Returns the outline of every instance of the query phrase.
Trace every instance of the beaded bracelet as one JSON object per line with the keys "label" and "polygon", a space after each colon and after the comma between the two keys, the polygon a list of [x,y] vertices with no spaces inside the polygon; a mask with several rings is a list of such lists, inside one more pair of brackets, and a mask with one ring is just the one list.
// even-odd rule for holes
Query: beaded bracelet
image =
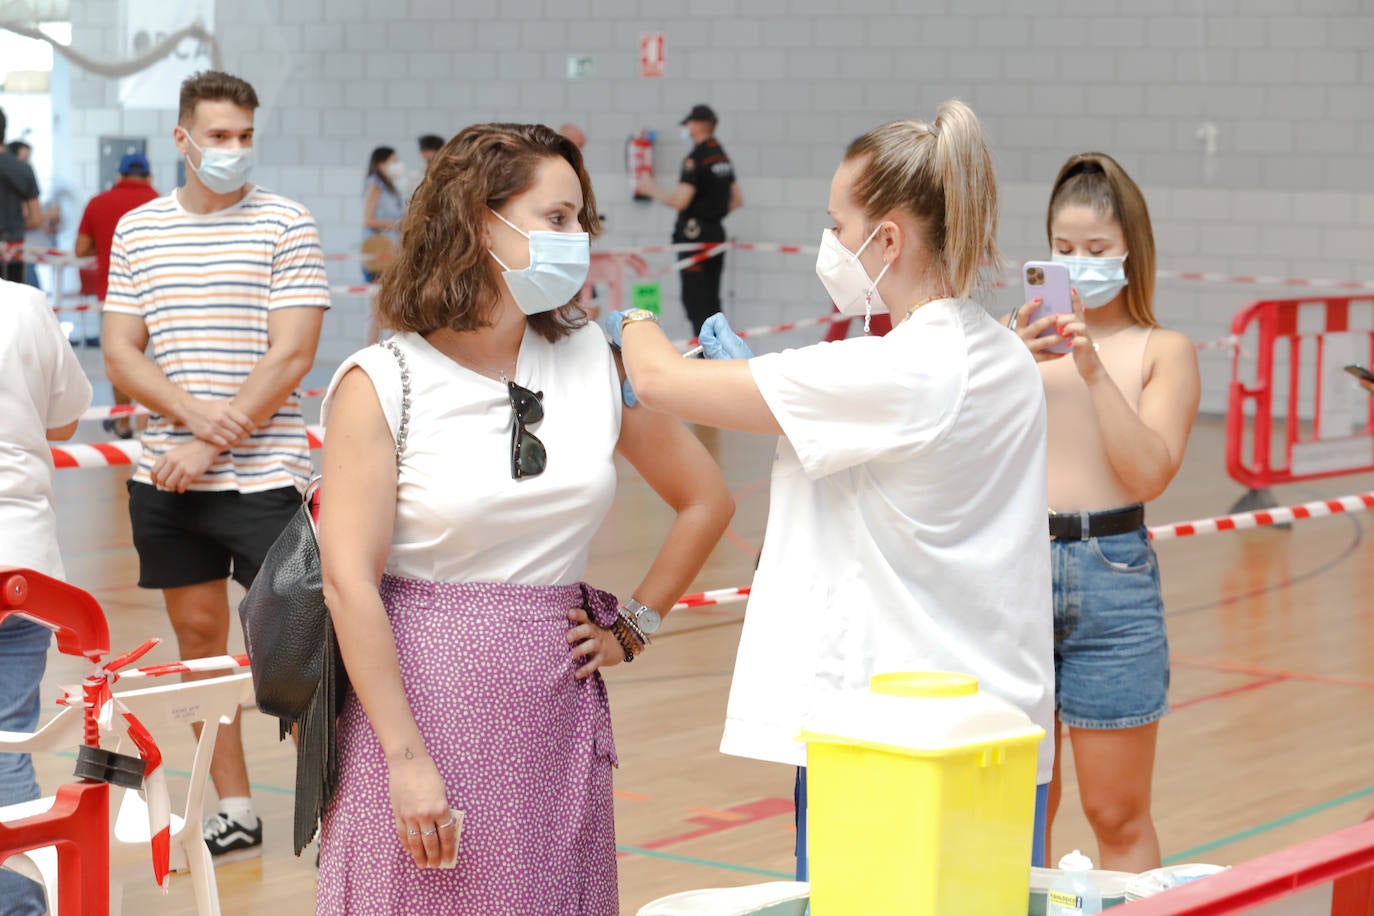
{"label": "beaded bracelet", "polygon": [[628,663],[634,661],[636,654],[632,646],[633,637],[628,634],[627,630],[622,621],[618,621],[612,626],[611,631],[624,652],[624,661]]}

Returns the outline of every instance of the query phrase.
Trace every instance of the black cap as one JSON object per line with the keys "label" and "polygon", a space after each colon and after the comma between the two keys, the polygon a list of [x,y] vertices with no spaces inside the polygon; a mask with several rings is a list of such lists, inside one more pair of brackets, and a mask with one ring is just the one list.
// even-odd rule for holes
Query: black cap
{"label": "black cap", "polygon": [[718,120],[716,115],[710,107],[704,104],[698,104],[693,107],[689,113],[679,124],[685,125],[689,122],[695,121],[700,122],[708,122],[714,125]]}

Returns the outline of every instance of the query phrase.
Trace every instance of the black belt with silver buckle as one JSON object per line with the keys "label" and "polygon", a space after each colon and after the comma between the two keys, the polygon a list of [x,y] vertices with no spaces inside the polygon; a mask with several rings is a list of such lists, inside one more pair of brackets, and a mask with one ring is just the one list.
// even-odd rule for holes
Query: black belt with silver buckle
{"label": "black belt with silver buckle", "polygon": [[1126,507],[1095,512],[1065,513],[1049,513],[1049,533],[1052,540],[1086,540],[1092,537],[1102,537],[1130,533],[1143,526],[1145,517],[1143,504],[1136,504]]}

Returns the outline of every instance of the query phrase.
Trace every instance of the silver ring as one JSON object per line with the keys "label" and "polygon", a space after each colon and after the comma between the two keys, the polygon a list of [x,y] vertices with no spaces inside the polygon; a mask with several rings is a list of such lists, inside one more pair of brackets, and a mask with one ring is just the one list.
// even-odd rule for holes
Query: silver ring
{"label": "silver ring", "polygon": [[407,836],[416,836],[420,835],[420,831],[411,830],[407,830]]}
{"label": "silver ring", "polygon": [[437,826],[434,830],[428,831],[421,831],[421,837],[428,837],[436,835],[438,831]]}

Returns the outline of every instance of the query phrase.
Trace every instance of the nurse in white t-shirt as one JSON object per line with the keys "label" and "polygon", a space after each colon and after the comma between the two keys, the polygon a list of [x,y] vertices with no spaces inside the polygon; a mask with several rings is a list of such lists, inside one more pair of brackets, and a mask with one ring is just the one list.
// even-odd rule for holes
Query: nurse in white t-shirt
{"label": "nurse in white t-shirt", "polygon": [[[874,673],[907,670],[946,670],[974,674],[984,689],[1018,706],[1048,732],[1053,722],[1053,661],[1045,472],[1045,401],[1037,370],[1021,343],[973,300],[980,264],[997,264],[995,179],[980,125],[970,108],[954,100],[942,106],[933,124],[907,120],[882,126],[852,142],[833,180],[817,272],[840,311],[853,315],[890,311],[893,332],[743,359],[750,352],[717,315],[701,333],[708,361],[683,360],[653,322],[634,311],[612,319],[632,386],[643,405],[700,424],[780,436],[772,477],[769,520],[739,649],[721,748],[726,753],[802,767],[806,753],[798,738],[810,709],[835,691],[866,686]],[[805,876],[804,769],[798,777],[798,876]],[[1046,740],[1039,751],[1037,815],[1051,774],[1053,745]]]}

